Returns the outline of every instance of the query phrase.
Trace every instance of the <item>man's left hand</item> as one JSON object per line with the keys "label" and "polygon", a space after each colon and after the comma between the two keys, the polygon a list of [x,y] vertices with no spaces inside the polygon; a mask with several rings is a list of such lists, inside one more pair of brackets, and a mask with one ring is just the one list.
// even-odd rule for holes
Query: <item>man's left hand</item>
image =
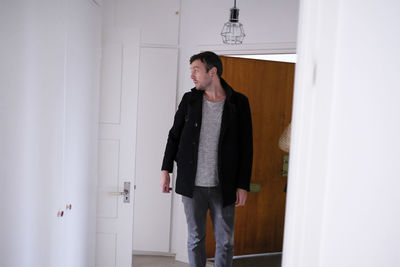
{"label": "man's left hand", "polygon": [[244,206],[246,202],[247,196],[247,191],[243,189],[239,188],[238,187],[236,194],[236,201],[235,205],[236,207],[240,206]]}

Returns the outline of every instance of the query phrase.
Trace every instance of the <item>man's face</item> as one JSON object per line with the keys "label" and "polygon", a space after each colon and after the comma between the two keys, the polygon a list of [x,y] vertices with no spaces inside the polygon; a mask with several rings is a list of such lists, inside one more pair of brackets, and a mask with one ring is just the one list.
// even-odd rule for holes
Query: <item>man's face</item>
{"label": "man's face", "polygon": [[212,80],[211,76],[209,71],[208,73],[206,70],[205,64],[199,60],[196,60],[191,63],[190,67],[191,73],[191,78],[193,81],[197,90],[204,90],[211,85],[212,81]]}

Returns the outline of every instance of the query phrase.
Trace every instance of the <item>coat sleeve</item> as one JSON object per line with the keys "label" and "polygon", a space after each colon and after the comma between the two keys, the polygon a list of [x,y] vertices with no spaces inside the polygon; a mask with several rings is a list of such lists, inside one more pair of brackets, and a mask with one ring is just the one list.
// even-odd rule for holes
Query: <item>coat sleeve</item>
{"label": "coat sleeve", "polygon": [[248,98],[242,95],[242,98],[240,102],[239,119],[240,126],[239,127],[240,134],[239,139],[240,156],[239,163],[239,170],[237,183],[237,187],[249,191],[250,189],[250,182],[252,170],[253,154],[253,145],[252,124],[251,113]]}
{"label": "coat sleeve", "polygon": [[176,157],[176,154],[178,150],[179,144],[180,139],[185,122],[185,116],[187,112],[187,104],[190,92],[184,94],[178,108],[177,112],[175,113],[173,125],[169,132],[168,136],[162,164],[161,170],[166,170],[171,174],[173,170],[173,164]]}

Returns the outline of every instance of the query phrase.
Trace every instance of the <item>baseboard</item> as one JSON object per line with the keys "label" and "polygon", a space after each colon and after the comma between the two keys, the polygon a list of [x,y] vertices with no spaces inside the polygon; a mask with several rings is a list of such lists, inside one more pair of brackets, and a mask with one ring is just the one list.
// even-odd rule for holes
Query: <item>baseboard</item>
{"label": "baseboard", "polygon": [[[255,257],[269,256],[280,255],[283,253],[281,252],[273,252],[269,253],[265,253],[255,254],[243,255],[233,256],[233,259],[250,258]],[[212,261],[216,258],[207,258],[208,261]]]}
{"label": "baseboard", "polygon": [[160,256],[175,257],[176,255],[172,253],[164,252],[145,251],[132,250],[132,255],[145,256]]}

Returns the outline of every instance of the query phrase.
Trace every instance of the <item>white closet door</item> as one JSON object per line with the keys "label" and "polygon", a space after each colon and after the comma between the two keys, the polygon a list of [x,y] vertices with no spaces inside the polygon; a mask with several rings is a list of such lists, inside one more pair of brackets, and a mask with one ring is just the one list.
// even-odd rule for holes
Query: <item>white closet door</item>
{"label": "white closet door", "polygon": [[90,1],[69,0],[65,2],[66,14],[66,29],[67,33],[66,40],[65,88],[65,127],[64,150],[64,200],[61,207],[65,210],[65,248],[62,254],[64,267],[94,267],[94,249],[96,214],[97,168],[97,154],[99,74],[101,39],[101,27],[100,23],[101,9]]}
{"label": "white closet door", "polygon": [[64,250],[64,222],[62,217],[57,217],[57,211],[62,210],[64,111],[64,32],[63,9],[59,2],[42,0],[33,2],[23,1],[8,1],[0,7],[0,20],[2,37],[0,60],[0,107],[1,111],[0,172],[1,217],[0,236],[0,266],[14,267],[37,266],[46,267],[57,266]]}
{"label": "white closet door", "polygon": [[[97,219],[96,267],[131,267],[132,253],[133,198],[134,167],[135,157],[136,121],[139,63],[139,31],[129,30],[110,36],[106,31],[104,35],[103,50],[100,107],[100,118],[98,164],[99,170],[98,188]],[[130,199],[128,203],[124,202],[124,197],[117,192],[124,192],[124,183],[130,183]]]}
{"label": "white closet door", "polygon": [[175,110],[177,79],[177,64],[178,50],[170,48],[142,48],[140,55],[139,94],[138,99],[138,116],[135,185],[136,183],[134,214],[133,247],[135,251],[169,252],[171,211],[171,194],[162,194],[159,186],[161,163],[169,130],[171,126]]}

